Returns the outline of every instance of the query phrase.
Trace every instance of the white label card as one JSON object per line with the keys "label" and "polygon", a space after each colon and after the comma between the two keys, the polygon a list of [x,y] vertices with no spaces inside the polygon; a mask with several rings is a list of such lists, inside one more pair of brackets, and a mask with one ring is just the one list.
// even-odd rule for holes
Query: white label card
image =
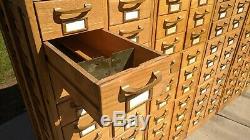
{"label": "white label card", "polygon": [[139,11],[137,10],[138,11],[133,11],[125,12],[124,14],[125,18],[124,16],[125,21],[129,21],[138,19],[139,17]]}
{"label": "white label card", "polygon": [[239,7],[238,9],[238,13],[242,13],[244,10],[244,5],[243,7]]}
{"label": "white label card", "polygon": [[207,89],[206,88],[201,90],[201,94],[203,94],[207,92]]}
{"label": "white label card", "polygon": [[178,117],[178,121],[182,120],[185,116],[185,114],[183,114]]}
{"label": "white label card", "polygon": [[187,105],[186,101],[185,103],[182,103],[180,107],[183,108],[187,106]]}
{"label": "white label card", "polygon": [[170,4],[170,12],[175,12],[180,11],[180,7],[181,7],[180,3],[172,3],[174,4]]}
{"label": "white label card", "polygon": [[223,13],[222,11],[219,15],[219,19],[225,18],[227,13],[225,10]]}
{"label": "white label card", "polygon": [[174,52],[174,46],[167,48],[164,50],[164,54],[173,54]]}
{"label": "white label card", "polygon": [[193,122],[193,124],[194,126],[198,124],[199,122],[199,120],[197,120]]}
{"label": "white label card", "polygon": [[165,92],[167,92],[171,90],[171,86],[169,85],[167,85],[165,89]]}
{"label": "white label card", "polygon": [[207,80],[212,76],[209,74],[205,76],[205,80]]}
{"label": "white label card", "polygon": [[186,79],[189,79],[193,77],[193,73],[190,73],[186,75]]}
{"label": "white label card", "polygon": [[130,105],[130,108],[129,106],[130,110],[131,110],[145,102],[149,99],[150,92],[148,91],[146,91],[136,97],[132,99],[129,101]]}
{"label": "white label card", "polygon": [[196,57],[192,57],[194,58],[189,59],[189,64],[192,64],[196,62]]}
{"label": "white label card", "polygon": [[233,29],[240,27],[239,26],[239,22],[237,22],[233,24]]}
{"label": "white label card", "polygon": [[222,70],[226,69],[227,65],[225,64],[223,64],[221,68],[221,70]]}
{"label": "white label card", "polygon": [[217,31],[216,32],[216,36],[218,36],[222,34],[223,33],[223,29],[224,28],[220,29]]}
{"label": "white label card", "polygon": [[230,57],[230,53],[227,53],[225,56],[225,58],[229,58]]}
{"label": "white label card", "polygon": [[138,36],[134,37],[129,39],[132,40],[130,41],[137,43],[138,41]]}
{"label": "white label card", "polygon": [[199,43],[200,41],[200,37],[196,37],[198,38],[194,38],[192,41],[192,45],[195,45]]}
{"label": "white label card", "polygon": [[199,5],[203,5],[207,4],[207,0],[199,0]]}
{"label": "white label card", "polygon": [[188,92],[189,90],[190,92],[190,87],[185,87],[184,89],[184,93]]}
{"label": "white label card", "polygon": [[212,46],[211,53],[212,54],[216,52],[217,52],[218,48],[217,46]]}
{"label": "white label card", "polygon": [[83,109],[81,109],[77,111],[78,116],[83,116],[87,114],[87,112]]}
{"label": "white label card", "polygon": [[246,38],[249,38],[250,37],[250,33],[247,33],[246,36]]}
{"label": "white label card", "polygon": [[96,125],[94,124],[85,129],[80,132],[80,137],[83,137],[96,129]]}
{"label": "white label card", "polygon": [[159,104],[159,109],[160,109],[167,105],[167,102],[166,101]]}
{"label": "white label card", "polygon": [[178,125],[176,128],[176,131],[180,130],[182,127],[182,125]]}
{"label": "white label card", "polygon": [[234,43],[234,39],[230,39],[228,43],[228,45],[232,45]]}
{"label": "white label card", "polygon": [[175,26],[170,27],[167,29],[165,30],[167,30],[166,33],[168,35],[172,34],[177,32],[177,25],[173,25]]}
{"label": "white label card", "polygon": [[202,18],[198,19],[195,21],[195,27],[200,26],[204,24],[204,19]]}
{"label": "white label card", "polygon": [[76,31],[86,30],[86,28],[87,30],[86,25],[84,18],[83,20],[74,21],[66,23],[65,24],[65,32],[67,33],[78,32]]}
{"label": "white label card", "polygon": [[209,61],[207,64],[207,66],[208,68],[213,66],[214,64],[214,62],[213,61]]}

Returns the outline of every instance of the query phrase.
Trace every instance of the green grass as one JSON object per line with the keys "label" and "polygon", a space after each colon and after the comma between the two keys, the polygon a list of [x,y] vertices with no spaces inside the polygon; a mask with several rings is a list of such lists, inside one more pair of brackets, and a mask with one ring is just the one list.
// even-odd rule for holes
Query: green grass
{"label": "green grass", "polygon": [[0,85],[3,84],[8,83],[8,82],[13,80],[15,77],[11,64],[7,51],[5,46],[1,32],[0,30]]}

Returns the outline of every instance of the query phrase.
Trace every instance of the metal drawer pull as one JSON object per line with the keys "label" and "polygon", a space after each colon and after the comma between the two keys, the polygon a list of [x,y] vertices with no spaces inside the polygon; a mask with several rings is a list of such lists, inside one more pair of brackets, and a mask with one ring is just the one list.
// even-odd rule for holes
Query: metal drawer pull
{"label": "metal drawer pull", "polygon": [[229,3],[228,6],[220,6],[220,11],[219,9],[220,14],[222,12],[228,11],[227,10],[232,7],[231,3],[230,5]]}
{"label": "metal drawer pull", "polygon": [[202,111],[203,112],[205,108],[203,105],[199,111],[195,111],[195,115],[196,117],[200,115]]}
{"label": "metal drawer pull", "polygon": [[170,96],[169,94],[165,99],[161,101],[157,100],[156,103],[156,105],[160,108],[161,108],[167,105],[167,104],[171,97]]}
{"label": "metal drawer pull", "polygon": [[199,19],[204,17],[206,15],[210,13],[210,11],[209,13],[206,9],[204,13],[200,13],[196,12],[195,15],[195,19]]}
{"label": "metal drawer pull", "polygon": [[166,18],[164,21],[165,29],[168,27],[174,26],[175,25],[179,22],[183,20],[183,17],[180,16],[176,18],[178,19],[174,21],[168,21]]}
{"label": "metal drawer pull", "polygon": [[132,134],[130,136],[126,137],[122,137],[121,140],[128,140],[135,139],[137,134],[138,134],[138,130],[134,130]]}
{"label": "metal drawer pull", "polygon": [[182,88],[183,92],[185,93],[191,90],[191,86],[193,85],[194,81],[193,80],[187,85],[183,85]]}
{"label": "metal drawer pull", "polygon": [[151,77],[147,84],[143,87],[139,88],[133,88],[129,86],[131,85],[126,85],[121,87],[121,92],[125,94],[124,95],[128,97],[129,96],[137,95],[144,92],[145,91],[149,90],[150,89],[151,89],[162,80],[162,73],[159,71],[155,71],[157,72],[153,72]]}
{"label": "metal drawer pull", "polygon": [[201,35],[205,33],[205,29],[202,29],[200,33],[195,33],[194,31],[191,35],[191,37],[192,39],[200,37]]}
{"label": "metal drawer pull", "polygon": [[190,97],[189,97],[183,102],[179,102],[179,106],[182,108],[186,107],[190,99]]}
{"label": "metal drawer pull", "polygon": [[180,114],[181,115],[177,114],[177,120],[179,121],[184,119],[185,118],[185,114],[187,111],[187,109],[186,109]]}
{"label": "metal drawer pull", "polygon": [[212,106],[213,105],[218,101],[215,99],[211,101]]}
{"label": "metal drawer pull", "polygon": [[55,14],[58,15],[72,14],[77,13],[84,13],[89,12],[92,8],[92,4],[84,4],[84,7],[79,9],[70,10],[66,11],[68,10],[64,10],[61,8],[55,8],[54,11]]}
{"label": "metal drawer pull", "polygon": [[174,79],[171,79],[168,84],[167,84],[165,88],[165,92],[167,92],[171,90],[172,88],[173,83]]}
{"label": "metal drawer pull", "polygon": [[163,114],[161,116],[157,117],[154,118],[155,123],[158,124],[164,120],[168,114],[169,113],[166,109]]}
{"label": "metal drawer pull", "polygon": [[193,77],[194,76],[194,72],[198,70],[197,66],[196,68],[195,66],[191,72],[185,71],[184,74],[186,80],[187,80]]}
{"label": "metal drawer pull", "polygon": [[199,117],[197,120],[193,121],[193,126],[197,125],[199,122]]}
{"label": "metal drawer pull", "polygon": [[119,0],[121,3],[126,4],[137,4],[142,3],[146,0]]}
{"label": "metal drawer pull", "polygon": [[173,135],[173,140],[179,140],[181,135],[185,132],[183,131],[182,129],[179,133],[174,136]]}
{"label": "metal drawer pull", "polygon": [[174,53],[174,50],[176,46],[176,43],[177,45],[180,41],[178,37],[176,37],[173,43],[169,44],[168,43],[164,41],[162,44],[162,48],[161,48],[164,52],[164,54],[170,54]]}
{"label": "metal drawer pull", "polygon": [[163,131],[163,130],[167,124],[166,122],[164,123],[163,123],[161,127],[158,129],[157,130],[153,129],[153,131],[154,135],[158,135],[164,132]]}
{"label": "metal drawer pull", "polygon": [[189,65],[195,63],[199,54],[200,54],[200,51],[197,51],[195,55],[190,55],[190,53],[187,57],[188,63]]}
{"label": "metal drawer pull", "polygon": [[120,35],[132,34],[131,35],[137,34],[143,31],[145,29],[141,26],[138,26],[138,29],[133,31],[129,31],[121,30],[119,32]]}
{"label": "metal drawer pull", "polygon": [[186,119],[182,120],[182,122],[181,122],[177,125],[175,125],[175,131],[177,131],[183,128],[183,125],[186,120],[184,120]]}

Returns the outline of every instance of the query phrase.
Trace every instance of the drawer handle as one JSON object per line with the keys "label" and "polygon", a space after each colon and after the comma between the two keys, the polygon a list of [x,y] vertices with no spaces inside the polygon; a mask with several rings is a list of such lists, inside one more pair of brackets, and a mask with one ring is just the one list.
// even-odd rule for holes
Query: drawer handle
{"label": "drawer handle", "polygon": [[121,3],[126,4],[137,4],[142,3],[146,0],[120,0]]}
{"label": "drawer handle", "polygon": [[179,133],[174,136],[173,135],[173,140],[178,140],[180,137],[184,132],[182,129]]}
{"label": "drawer handle", "polygon": [[220,12],[224,12],[233,6],[230,4],[226,5],[228,6],[220,6],[220,8],[219,12],[222,13]]}
{"label": "drawer handle", "polygon": [[126,85],[121,87],[122,94],[123,92],[125,95],[126,96],[137,95],[144,92],[144,91],[148,90],[152,88],[162,80],[162,73],[159,71],[155,71],[157,72],[153,72],[151,77],[149,81],[145,86],[140,88],[134,88],[129,86],[131,85]]}
{"label": "drawer handle", "polygon": [[200,19],[204,17],[206,15],[210,13],[210,11],[209,13],[206,9],[204,13],[200,13],[196,12],[195,15],[195,19]]}
{"label": "drawer handle", "polygon": [[176,21],[169,21],[166,19],[164,20],[165,28],[166,29],[168,27],[174,26],[175,25],[179,22],[183,20],[184,19],[180,16],[181,17],[178,17]]}
{"label": "drawer handle", "polygon": [[196,54],[192,55],[189,54],[187,57],[188,60],[193,59],[193,58],[198,56],[200,53],[200,51],[197,51]]}
{"label": "drawer handle", "polygon": [[168,114],[168,111],[166,109],[163,114],[161,116],[157,117],[154,118],[155,123],[158,124],[163,120],[165,119]]}
{"label": "drawer handle", "polygon": [[203,29],[199,32],[201,33],[197,33],[193,32],[191,35],[191,39],[194,39],[199,37],[203,34],[205,33],[205,29]]}
{"label": "drawer handle", "polygon": [[145,29],[143,27],[139,26],[138,25],[138,29],[133,31],[129,31],[121,30],[119,32],[120,35],[133,34],[131,35],[137,34],[143,31]]}
{"label": "drawer handle", "polygon": [[134,130],[132,134],[130,136],[126,137],[122,137],[121,140],[129,140],[133,138],[135,138],[138,133],[138,130]]}
{"label": "drawer handle", "polygon": [[200,115],[202,111],[203,112],[205,108],[203,105],[200,110],[196,111],[195,110],[195,115],[196,117]]}
{"label": "drawer handle", "polygon": [[188,110],[186,109],[180,114],[181,115],[177,114],[177,120],[179,121],[184,119],[185,118],[185,114],[186,114]]}
{"label": "drawer handle", "polygon": [[184,118],[179,124],[175,125],[175,131],[177,131],[183,128],[183,125],[186,120]]}
{"label": "drawer handle", "polygon": [[164,128],[167,124],[165,121],[160,128],[156,130],[154,129],[153,128],[153,133],[156,135],[160,133],[162,133]]}
{"label": "drawer handle", "polygon": [[188,103],[188,102],[190,99],[190,97],[189,97],[183,102],[179,102],[179,106],[182,108],[186,107]]}
{"label": "drawer handle", "polygon": [[157,100],[157,103],[155,104],[159,105],[165,102],[167,103],[169,101],[170,97],[170,95],[169,95],[161,101]]}
{"label": "drawer handle", "polygon": [[178,37],[174,39],[176,40],[172,43],[170,44],[168,44],[168,43],[164,41],[162,44],[162,50],[165,50],[170,47],[174,46],[181,41],[179,39]]}
{"label": "drawer handle", "polygon": [[68,10],[64,10],[61,8],[55,8],[54,11],[56,15],[62,15],[69,14],[80,13],[84,13],[88,12],[92,9],[92,5],[90,4],[84,4],[84,8],[71,10],[66,11]]}

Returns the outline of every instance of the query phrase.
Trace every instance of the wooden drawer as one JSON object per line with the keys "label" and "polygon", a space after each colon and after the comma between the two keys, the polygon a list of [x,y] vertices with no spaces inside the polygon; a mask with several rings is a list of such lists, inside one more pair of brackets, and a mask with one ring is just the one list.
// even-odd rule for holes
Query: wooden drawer
{"label": "wooden drawer", "polygon": [[197,108],[202,107],[207,105],[208,99],[209,98],[209,94],[205,94],[201,96],[196,97],[198,96],[196,96],[194,103],[193,108]]}
{"label": "wooden drawer", "polygon": [[[66,126],[62,128],[63,134],[65,139],[70,140],[79,140],[92,139],[96,139],[105,140],[110,139],[110,132],[108,127],[101,128],[96,122],[92,122],[89,120],[84,119],[80,119],[78,123],[76,122],[73,123]],[[90,124],[87,124],[88,123]]]}
{"label": "wooden drawer", "polygon": [[238,50],[237,54],[243,54],[248,52],[250,47],[250,41],[243,40],[242,42],[241,40],[241,44],[240,42]]}
{"label": "wooden drawer", "polygon": [[185,67],[185,68],[181,70],[179,80],[179,84],[181,84],[187,81],[198,80],[200,72],[200,63],[198,63],[196,64],[191,66]]}
{"label": "wooden drawer", "polygon": [[176,91],[174,91],[167,93],[163,94],[160,96],[152,99],[151,103],[150,112],[154,112],[162,109],[168,107],[168,105],[172,103],[174,101],[175,97]]}
{"label": "wooden drawer", "polygon": [[229,60],[224,60],[220,61],[220,62],[217,69],[217,73],[227,73],[230,67],[231,63],[231,61]]}
{"label": "wooden drawer", "polygon": [[190,11],[188,23],[188,29],[192,29],[200,26],[203,26],[210,23],[213,7],[212,5],[208,5],[210,6],[205,6],[194,9],[191,9]]}
{"label": "wooden drawer", "polygon": [[165,63],[165,67],[166,65],[169,69],[169,73],[167,74],[173,74],[179,72],[181,68],[181,56],[182,58],[181,53],[176,53],[174,54],[169,56],[168,59],[169,59],[168,63]]}
{"label": "wooden drawer", "polygon": [[241,29],[244,23],[245,18],[246,14],[247,13],[241,13],[243,14],[236,15],[231,18],[230,24],[228,30],[229,31],[236,30],[237,29]]}
{"label": "wooden drawer", "polygon": [[175,115],[177,111],[179,113],[180,113],[186,110],[186,109],[191,110],[191,109],[193,105],[194,97],[194,93],[196,92],[191,93],[186,95],[184,95],[183,96],[176,98],[175,102],[174,113]]}
{"label": "wooden drawer", "polygon": [[221,36],[222,35],[228,31],[228,27],[230,22],[230,18],[226,18],[228,19],[224,19],[219,21],[213,22],[210,35],[210,39],[214,38],[215,37]]}
{"label": "wooden drawer", "polygon": [[153,128],[151,127],[148,131],[148,135],[147,139],[154,140],[167,140],[168,136],[169,136],[170,122],[164,122],[158,125]]}
{"label": "wooden drawer", "polygon": [[42,39],[44,40],[48,40],[65,36],[66,35],[78,32],[87,31],[103,28],[105,23],[107,11],[106,13],[105,0],[55,0],[51,1],[34,2],[37,15],[39,26],[41,31]]}
{"label": "wooden drawer", "polygon": [[240,14],[246,12],[247,12],[249,5],[249,1],[247,0],[236,0],[233,12],[233,15]]}
{"label": "wooden drawer", "polygon": [[200,85],[199,85],[197,90],[196,97],[202,96],[206,94],[207,95],[209,95],[210,94],[213,83],[213,79],[212,79],[208,81]]}
{"label": "wooden drawer", "polygon": [[226,47],[228,48],[223,48],[221,55],[220,61],[227,60],[231,60],[233,57],[234,51],[235,53],[235,48],[231,47]]}
{"label": "wooden drawer", "polygon": [[246,25],[244,29],[243,28],[244,32],[243,30],[242,40],[246,40],[250,41],[250,25]]}
{"label": "wooden drawer", "polygon": [[206,24],[206,25],[192,29],[187,31],[186,37],[185,48],[185,49],[190,47],[193,46],[200,44],[202,44],[207,40],[208,30],[209,24]]}
{"label": "wooden drawer", "polygon": [[209,40],[207,44],[205,53],[205,57],[209,57],[207,56],[212,55],[216,53],[220,53],[223,47],[224,42],[225,38],[226,37],[223,36]]}
{"label": "wooden drawer", "polygon": [[181,33],[179,33],[177,34],[171,35],[162,39],[156,40],[155,50],[162,52],[163,54],[167,54],[169,55],[174,53],[179,52],[183,50],[183,46],[185,37],[185,32]]}
{"label": "wooden drawer", "polygon": [[203,56],[205,45],[205,43],[202,43],[202,44],[186,49],[183,53],[182,60],[182,64],[181,68],[184,68],[188,66],[194,65],[201,62]]}
{"label": "wooden drawer", "polygon": [[[125,117],[129,120],[130,117],[133,116],[143,116],[145,118],[147,114],[148,114],[147,109],[148,104],[146,103],[143,104],[138,107],[127,113]],[[136,129],[140,129],[144,126],[141,125],[137,126],[131,126],[131,127],[127,125],[124,127],[118,127],[112,126],[113,132],[113,137],[117,137],[121,135],[127,131],[131,130],[130,129],[134,130]],[[142,121],[140,117],[139,119],[140,123]]]}
{"label": "wooden drawer", "polygon": [[247,80],[242,79],[238,79],[236,83],[236,87],[239,88],[243,89],[245,85],[245,81]]}
{"label": "wooden drawer", "polygon": [[[103,30],[94,31],[63,38],[52,40],[44,43],[44,47],[46,52],[49,70],[54,71],[62,75],[65,80],[59,82],[68,82],[70,86],[79,92],[71,92],[70,94],[75,101],[79,102],[94,119],[98,122],[103,114],[112,116],[114,110],[126,111],[127,112],[132,109],[145,102],[151,97],[153,88],[164,79],[167,79],[170,68],[167,68],[165,64],[169,61],[166,56],[162,56],[152,50],[140,46],[113,34]],[[68,53],[72,52],[72,54],[63,54],[64,50],[77,50],[75,51],[68,51]],[[111,68],[114,69],[112,73],[110,72]],[[109,47],[111,43],[113,47]],[[104,61],[103,55],[106,57]],[[88,66],[95,66],[92,68]],[[94,40],[100,40],[97,42]],[[112,58],[112,64],[111,61],[111,56]]]}
{"label": "wooden drawer", "polygon": [[225,1],[227,2],[217,3],[216,6],[214,13],[213,21],[215,21],[231,17],[232,13],[233,13],[234,3],[233,1]]}
{"label": "wooden drawer", "polygon": [[211,68],[216,69],[219,62],[220,54],[220,52],[213,54],[204,58],[202,69],[203,70],[210,69]]}
{"label": "wooden drawer", "polygon": [[187,120],[183,120],[182,122],[176,123],[172,123],[170,133],[169,139],[172,140],[181,140],[186,138],[188,127],[189,123],[189,119]]}
{"label": "wooden drawer", "polygon": [[225,81],[226,81],[227,75],[229,73],[225,72],[227,73],[216,73],[216,77],[214,79],[214,84],[212,88],[219,88],[220,85],[224,85]]}
{"label": "wooden drawer", "polygon": [[191,119],[193,119],[199,117],[203,117],[205,113],[206,105],[201,105],[203,106],[199,106],[193,107],[192,112]]}
{"label": "wooden drawer", "polygon": [[214,0],[192,0],[191,3],[191,9],[195,8],[200,7],[211,5],[215,4],[214,3]]}
{"label": "wooden drawer", "polygon": [[189,9],[190,4],[190,0],[159,0],[158,15],[162,15],[174,13],[184,11],[188,11]]}
{"label": "wooden drawer", "polygon": [[174,105],[174,102],[171,102],[171,103],[163,108],[161,108],[160,110],[152,111],[152,109],[150,115],[151,115],[149,123],[149,129],[156,127],[159,125],[162,125],[160,124],[165,123],[170,124],[172,117]]}
{"label": "wooden drawer", "polygon": [[160,39],[173,34],[184,32],[186,31],[187,19],[188,15],[187,11],[182,11],[184,12],[181,12],[173,14],[161,16],[158,17],[157,25],[156,38],[159,39]]}
{"label": "wooden drawer", "polygon": [[142,44],[143,44],[147,43],[151,41],[151,26],[150,19],[143,19],[145,20],[141,20],[133,22],[123,24],[119,25],[113,26],[110,27],[109,30],[114,33],[125,37],[131,40],[132,41]]}
{"label": "wooden drawer", "polygon": [[133,139],[140,140],[144,140],[144,131],[142,131],[138,129],[130,129],[128,130],[119,136],[112,139],[115,140],[124,140]]}
{"label": "wooden drawer", "polygon": [[198,80],[193,79],[195,80],[190,80],[183,83],[179,83],[177,91],[176,98],[180,97],[184,95],[187,95],[196,91],[198,83]]}
{"label": "wooden drawer", "polygon": [[150,0],[137,0],[133,1],[125,0],[108,0],[109,10],[109,24],[111,25],[115,25],[133,21],[143,19],[149,18],[151,14],[151,10],[153,9],[153,2]]}
{"label": "wooden drawer", "polygon": [[226,36],[224,46],[224,48],[228,47],[232,47],[236,46],[237,43],[240,35],[241,30],[234,30],[236,31],[227,32],[225,36]]}
{"label": "wooden drawer", "polygon": [[247,14],[246,25],[249,25],[250,23],[250,18],[249,13]]}
{"label": "wooden drawer", "polygon": [[245,52],[244,54],[236,54],[235,58],[235,62],[233,63],[237,63],[239,66],[243,65],[244,61],[244,59],[246,56]]}
{"label": "wooden drawer", "polygon": [[189,81],[191,80],[181,83],[179,83],[176,96],[177,98],[182,96],[183,95],[187,95],[196,91],[198,83],[198,80],[194,79],[194,80]]}
{"label": "wooden drawer", "polygon": [[[191,109],[193,108],[186,108],[185,110],[177,112],[174,112],[172,120],[172,124],[182,124],[186,122],[188,120],[189,120],[191,113]],[[179,131],[180,128],[179,128],[176,130],[174,131]]]}
{"label": "wooden drawer", "polygon": [[242,79],[246,80],[248,75],[248,70],[241,70],[240,75],[240,79]]}
{"label": "wooden drawer", "polygon": [[201,125],[203,121],[203,117],[199,116],[191,119],[189,124],[188,133],[192,133],[192,131],[194,131]]}
{"label": "wooden drawer", "polygon": [[213,67],[208,69],[203,69],[201,72],[200,80],[199,83],[202,84],[202,83],[207,81],[213,78],[214,78],[214,77],[216,73],[216,69],[217,68]]}

